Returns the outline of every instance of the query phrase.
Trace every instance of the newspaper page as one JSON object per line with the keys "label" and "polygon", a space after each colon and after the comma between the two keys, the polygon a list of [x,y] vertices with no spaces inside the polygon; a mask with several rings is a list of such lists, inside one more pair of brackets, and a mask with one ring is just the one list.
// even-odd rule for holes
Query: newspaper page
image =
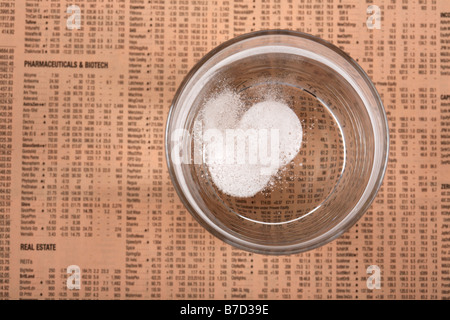
{"label": "newspaper page", "polygon": [[[0,0],[0,299],[283,299],[449,299],[450,294],[450,2],[442,0],[235,0],[213,1],[191,0]],[[327,245],[301,254],[273,256],[250,253],[225,244],[204,230],[189,214],[179,199],[170,180],[165,160],[164,129],[172,98],[185,75],[206,53],[225,41],[241,34],[263,29],[289,29],[316,35],[341,48],[357,61],[373,81],[382,98],[389,122],[391,143],[388,168],[380,191],[368,212],[347,232]]]}

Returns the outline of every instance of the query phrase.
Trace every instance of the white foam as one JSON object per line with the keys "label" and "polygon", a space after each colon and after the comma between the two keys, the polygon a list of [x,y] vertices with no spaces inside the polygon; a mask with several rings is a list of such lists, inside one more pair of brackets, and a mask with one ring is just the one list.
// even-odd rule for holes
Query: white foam
{"label": "white foam", "polygon": [[251,197],[263,190],[281,167],[289,163],[299,152],[302,140],[302,126],[296,114],[284,103],[270,99],[257,103],[244,112],[244,106],[237,94],[226,91],[207,101],[203,109],[204,137],[203,142],[206,162],[213,182],[222,192],[235,197]]}

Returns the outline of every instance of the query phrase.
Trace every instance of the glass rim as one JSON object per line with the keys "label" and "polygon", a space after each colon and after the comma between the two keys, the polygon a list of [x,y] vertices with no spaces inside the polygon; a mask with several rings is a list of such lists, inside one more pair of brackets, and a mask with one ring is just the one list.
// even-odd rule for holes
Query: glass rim
{"label": "glass rim", "polygon": [[[226,243],[238,248],[255,253],[271,255],[284,255],[305,252],[329,243],[339,237],[356,223],[368,209],[374,200],[382,184],[387,168],[389,157],[389,128],[387,116],[380,96],[373,82],[367,74],[356,61],[341,49],[329,42],[323,39],[313,35],[298,31],[283,29],[269,29],[250,32],[232,38],[218,45],[203,56],[190,70],[184,77],[173,97],[169,112],[167,117],[165,131],[165,140],[164,145],[166,162],[170,178],[173,184],[175,190],[183,205],[199,224],[213,235]],[[385,134],[384,141],[379,141],[383,146],[383,154],[379,157],[382,161],[375,182],[370,191],[369,195],[359,210],[350,216],[353,210],[349,211],[341,222],[323,234],[310,240],[293,244],[285,245],[267,245],[252,243],[246,240],[238,241],[234,241],[232,237],[228,236],[214,228],[202,218],[194,208],[186,197],[179,183],[171,158],[171,141],[169,141],[171,121],[180,97],[189,82],[201,67],[208,61],[218,53],[235,44],[249,39],[271,35],[276,35],[297,37],[309,40],[322,45],[328,49],[333,51],[346,60],[350,65],[361,77],[365,82],[376,102],[377,106],[377,112],[382,118],[382,129]],[[371,172],[371,176],[376,172]]]}

